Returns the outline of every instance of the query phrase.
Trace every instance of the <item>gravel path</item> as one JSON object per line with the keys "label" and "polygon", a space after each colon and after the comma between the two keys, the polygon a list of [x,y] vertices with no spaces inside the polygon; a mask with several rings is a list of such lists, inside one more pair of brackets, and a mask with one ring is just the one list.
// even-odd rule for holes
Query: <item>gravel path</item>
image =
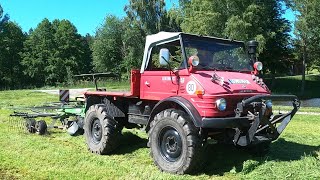
{"label": "gravel path", "polygon": [[[296,114],[303,115],[320,115],[320,113],[318,112],[299,112],[299,109],[296,113]],[[290,111],[279,111],[282,113],[287,113]],[[272,111],[275,112],[279,112],[277,111]]]}
{"label": "gravel path", "polygon": [[[70,97],[71,98],[80,97],[78,96],[83,96],[83,93],[87,91],[88,90],[90,89],[88,88],[83,88],[79,89],[69,89]],[[37,92],[42,92],[50,94],[54,94],[58,96],[59,94],[59,90],[57,89],[53,90],[33,90]]]}

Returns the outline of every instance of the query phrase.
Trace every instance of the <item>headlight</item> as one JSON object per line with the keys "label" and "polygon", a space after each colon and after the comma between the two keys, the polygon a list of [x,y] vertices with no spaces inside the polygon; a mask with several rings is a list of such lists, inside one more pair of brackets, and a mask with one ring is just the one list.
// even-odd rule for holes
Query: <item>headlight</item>
{"label": "headlight", "polygon": [[218,108],[221,112],[222,111],[226,110],[227,104],[225,99],[223,98],[216,100],[217,109]]}
{"label": "headlight", "polygon": [[263,68],[263,64],[260,62],[258,61],[254,63],[254,67],[256,70],[261,71]]}
{"label": "headlight", "polygon": [[266,107],[269,109],[273,108],[272,107],[272,101],[271,100],[267,100],[266,102],[265,100]]}

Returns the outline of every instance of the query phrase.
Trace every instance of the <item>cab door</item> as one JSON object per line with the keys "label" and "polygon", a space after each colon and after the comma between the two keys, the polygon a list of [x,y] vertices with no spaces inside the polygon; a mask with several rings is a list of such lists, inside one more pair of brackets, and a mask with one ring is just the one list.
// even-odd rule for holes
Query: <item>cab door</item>
{"label": "cab door", "polygon": [[182,56],[181,48],[179,38],[177,40],[163,44],[152,47],[151,53],[147,62],[147,68],[141,73],[140,90],[140,99],[157,100],[161,100],[173,96],[177,96],[179,87],[179,80],[177,75],[180,69],[184,67],[184,62]]}
{"label": "cab door", "polygon": [[169,71],[143,71],[145,72],[141,74],[140,89],[140,98],[142,99],[155,100],[159,100],[167,98],[171,96],[176,96],[178,93],[178,84],[177,77],[173,72]]}

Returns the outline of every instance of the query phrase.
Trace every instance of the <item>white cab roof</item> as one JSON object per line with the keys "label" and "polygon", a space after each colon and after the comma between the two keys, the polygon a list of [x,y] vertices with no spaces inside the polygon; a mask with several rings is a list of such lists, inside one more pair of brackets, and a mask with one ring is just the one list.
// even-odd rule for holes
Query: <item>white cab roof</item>
{"label": "white cab roof", "polygon": [[141,68],[140,73],[143,73],[146,67],[144,67],[148,64],[147,60],[148,60],[151,53],[151,48],[156,45],[164,44],[173,41],[178,40],[180,37],[181,32],[159,32],[159,33],[151,35],[149,35],[146,37],[146,41],[145,46],[143,60]]}
{"label": "white cab roof", "polygon": [[241,41],[235,41],[230,39],[226,39],[214,37],[206,36],[202,36],[191,34],[184,33],[180,32],[159,32],[159,33],[151,35],[149,35],[146,37],[146,41],[145,46],[143,60],[141,68],[140,73],[143,73],[146,68],[151,53],[152,47],[163,44],[175,41],[180,39],[181,34],[190,35],[195,36],[208,38],[217,40],[230,41],[240,43],[244,43]]}

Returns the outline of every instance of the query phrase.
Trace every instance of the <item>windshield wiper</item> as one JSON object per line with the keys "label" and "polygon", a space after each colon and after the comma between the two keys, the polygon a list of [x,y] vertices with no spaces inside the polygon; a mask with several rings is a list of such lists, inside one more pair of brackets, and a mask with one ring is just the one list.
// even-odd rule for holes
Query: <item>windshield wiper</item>
{"label": "windshield wiper", "polygon": [[218,68],[211,66],[205,66],[203,67],[202,68],[202,69],[207,70],[220,70]]}
{"label": "windshield wiper", "polygon": [[239,71],[237,70],[236,70],[231,67],[226,67],[222,68],[222,70],[231,71]]}

